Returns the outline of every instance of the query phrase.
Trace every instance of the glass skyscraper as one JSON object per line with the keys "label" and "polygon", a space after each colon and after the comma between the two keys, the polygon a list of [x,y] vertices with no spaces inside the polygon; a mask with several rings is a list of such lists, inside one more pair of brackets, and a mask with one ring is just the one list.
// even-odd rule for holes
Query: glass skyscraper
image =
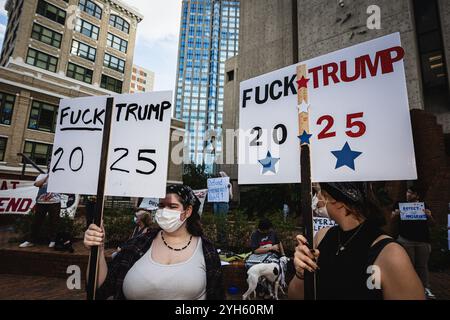
{"label": "glass skyscraper", "polygon": [[184,120],[186,124],[186,132],[185,141],[189,154],[190,161],[196,164],[205,164],[208,171],[212,171],[214,161],[216,156],[222,152],[221,137],[222,133],[224,85],[225,77],[225,61],[237,54],[239,38],[239,1],[213,0],[183,0],[180,30],[177,77],[175,118]]}

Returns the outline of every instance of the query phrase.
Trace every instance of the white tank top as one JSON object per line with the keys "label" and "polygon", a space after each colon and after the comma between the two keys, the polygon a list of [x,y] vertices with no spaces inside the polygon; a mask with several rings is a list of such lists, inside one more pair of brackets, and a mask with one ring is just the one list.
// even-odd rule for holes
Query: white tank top
{"label": "white tank top", "polygon": [[124,296],[128,300],[206,300],[206,267],[202,247],[202,242],[200,237],[195,250],[191,258],[184,262],[171,265],[165,265],[155,262],[152,258],[152,247],[138,260],[128,272],[124,280],[123,287]]}

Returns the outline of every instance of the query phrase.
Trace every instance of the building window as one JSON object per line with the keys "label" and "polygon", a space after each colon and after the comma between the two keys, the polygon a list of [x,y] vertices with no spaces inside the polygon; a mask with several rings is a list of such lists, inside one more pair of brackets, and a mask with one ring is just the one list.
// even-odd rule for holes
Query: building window
{"label": "building window", "polygon": [[122,93],[122,90],[123,82],[117,79],[104,75],[102,75],[101,84],[101,88],[102,88],[118,93]]}
{"label": "building window", "polygon": [[448,77],[442,37],[442,32],[439,15],[438,4],[436,0],[420,1],[414,0],[414,10],[416,21],[416,31],[421,62],[422,76],[423,86],[424,90],[425,104],[434,106],[441,105],[447,108],[450,100],[448,85]]}
{"label": "building window", "polygon": [[65,24],[66,16],[66,12],[63,10],[51,4],[50,4],[43,0],[39,0],[36,12],[41,15],[60,24],[64,25]]}
{"label": "building window", "polygon": [[122,52],[126,53],[127,51],[128,42],[110,33],[108,33],[107,40],[107,45]]}
{"label": "building window", "polygon": [[36,163],[38,165],[46,166],[50,159],[51,159],[52,145],[48,144],[33,142],[29,141],[25,141],[24,149],[23,153]]}
{"label": "building window", "polygon": [[75,30],[95,40],[98,40],[99,31],[99,27],[96,26],[84,20],[79,19],[78,18],[77,23]]}
{"label": "building window", "polygon": [[79,3],[79,5],[80,9],[92,16],[98,19],[101,19],[102,17],[102,9],[92,1],[90,0],[80,0]]}
{"label": "building window", "polygon": [[124,73],[125,65],[125,61],[107,53],[105,53],[104,60],[104,66],[122,73]]}
{"label": "building window", "polygon": [[33,101],[29,121],[28,128],[31,129],[49,132],[55,132],[55,127],[58,107],[53,105],[42,102],[37,101]]}
{"label": "building window", "polygon": [[2,93],[0,91],[0,123],[6,125],[10,125],[15,101],[15,96],[10,94]]}
{"label": "building window", "polygon": [[57,48],[61,47],[62,34],[61,34],[50,29],[35,23],[34,23],[31,37],[34,39],[42,42]]}
{"label": "building window", "polygon": [[58,58],[55,57],[45,53],[38,51],[34,49],[30,48],[28,51],[27,60],[26,58],[26,63],[52,72],[56,72],[58,62]]}
{"label": "building window", "polygon": [[66,73],[67,76],[76,80],[91,84],[92,83],[93,71],[89,69],[83,67],[72,63],[68,63],[67,74]]}
{"label": "building window", "polygon": [[232,71],[228,71],[227,74],[227,81],[230,82],[228,81],[233,81],[234,79],[234,70],[230,70]]}
{"label": "building window", "polygon": [[96,58],[96,49],[90,46],[75,40],[72,41],[72,46],[71,53],[76,55],[78,56],[94,62]]}
{"label": "building window", "polygon": [[120,16],[114,15],[110,15],[109,24],[114,27],[128,34],[129,32],[130,24],[122,18]]}
{"label": "building window", "polygon": [[0,137],[0,161],[4,161],[5,154],[7,143],[7,138],[3,137]]}

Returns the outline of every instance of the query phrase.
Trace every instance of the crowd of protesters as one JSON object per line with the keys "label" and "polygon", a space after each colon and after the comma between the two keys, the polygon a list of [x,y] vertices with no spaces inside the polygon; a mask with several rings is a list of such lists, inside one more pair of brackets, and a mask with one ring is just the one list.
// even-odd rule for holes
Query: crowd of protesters
{"label": "crowd of protesters", "polygon": [[[425,220],[402,220],[399,203],[421,201],[416,187],[408,188],[405,200],[395,203],[390,221],[398,227],[398,238],[394,239],[384,232],[382,228],[386,222],[369,183],[355,182],[340,183],[319,183],[316,187],[315,211],[335,221],[337,225],[319,230],[310,244],[303,235],[298,235],[293,261],[295,275],[289,284],[288,294],[290,299],[304,299],[304,279],[306,271],[314,274],[316,286],[315,298],[319,300],[328,299],[370,300],[393,299],[416,299],[435,298],[430,289],[428,263],[431,250],[429,227],[434,221],[431,211],[425,203]],[[135,228],[127,241],[118,247],[110,263],[106,262],[104,246],[107,229],[91,223],[95,206],[95,198],[88,198],[86,204],[86,218],[87,230],[84,237],[85,247],[100,246],[97,298],[132,299],[179,299],[190,300],[225,299],[220,258],[214,244],[205,237],[200,220],[200,202],[190,187],[183,185],[173,185],[166,188],[166,198],[161,199],[153,220],[151,212],[140,208],[134,212]],[[34,184],[39,188],[30,237],[20,247],[33,246],[46,215],[49,214],[49,248],[54,246],[55,229],[60,213],[60,194],[47,192],[48,174],[40,174]],[[286,253],[269,219],[262,219],[250,240],[252,255],[246,267],[252,267],[251,261],[256,261],[263,256],[266,261],[268,256],[278,259]],[[216,214],[227,215],[228,203],[213,208]],[[368,278],[373,280],[372,285],[368,285]]]}

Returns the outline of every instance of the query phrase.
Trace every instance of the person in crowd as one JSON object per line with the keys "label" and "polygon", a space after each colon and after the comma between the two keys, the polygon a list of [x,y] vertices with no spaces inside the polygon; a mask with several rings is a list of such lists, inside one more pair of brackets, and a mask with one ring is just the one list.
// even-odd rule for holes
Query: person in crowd
{"label": "person in crowd", "polygon": [[[415,269],[420,278],[425,289],[425,294],[428,299],[436,299],[430,288],[429,277],[428,262],[431,251],[430,237],[430,233],[429,229],[430,225],[434,223],[434,219],[431,212],[425,203],[425,220],[402,220],[401,218],[398,201],[393,207],[392,216],[393,223],[397,225],[399,233],[397,240],[405,249],[408,254]],[[421,201],[417,190],[413,185],[407,189],[406,196],[406,201],[401,201],[404,203],[413,203]]]}
{"label": "person in crowd", "polygon": [[283,219],[285,223],[287,220],[288,215],[290,210],[288,204],[286,203],[284,203],[283,208]]}
{"label": "person in crowd", "polygon": [[[223,202],[217,202],[213,203],[213,210],[215,214],[222,215],[227,215],[229,210],[229,203],[233,198],[233,191],[231,183],[228,184],[229,194],[229,201]],[[221,171],[217,177],[220,178],[225,178],[229,176],[225,173],[225,172]]]}
{"label": "person in crowd", "polygon": [[[252,233],[250,241],[250,246],[252,250],[253,254],[248,257],[246,261],[246,268],[248,269],[257,264],[262,263],[269,263],[274,262],[279,263],[279,258],[285,255],[283,245],[279,240],[277,235],[270,220],[266,218],[264,218],[259,221],[257,230]],[[265,282],[259,282],[256,290],[257,294],[265,299],[270,299],[270,291]]]}
{"label": "person in crowd", "polygon": [[266,218],[264,218],[259,221],[258,228],[251,236],[251,248],[255,254],[275,253],[279,255],[285,255],[283,246],[281,242],[280,242],[276,233],[273,229],[273,226],[270,220]]}
{"label": "person in crowd", "polygon": [[56,229],[59,221],[61,209],[61,196],[57,193],[47,192],[50,164],[48,162],[47,169],[47,173],[40,174],[36,179],[34,185],[35,187],[39,188],[34,209],[34,217],[31,228],[31,234],[28,239],[19,246],[21,248],[31,247],[38,241],[39,233],[48,213],[49,218],[48,231],[49,245],[50,249],[55,247],[56,233]]}
{"label": "person in crowd", "polygon": [[[128,240],[130,240],[142,234],[148,232],[152,225],[152,220],[151,213],[145,209],[139,208],[135,211],[133,221],[135,223],[135,227]],[[121,251],[121,246],[119,246],[116,251],[112,254],[112,258],[115,258],[117,254]]]}
{"label": "person in crowd", "polygon": [[[213,202],[213,211],[217,220],[216,219],[217,233],[217,244],[223,246],[227,246],[228,242],[227,216],[229,211],[229,203],[233,198],[233,191],[231,183],[228,184],[229,194],[229,201],[223,202]],[[222,178],[229,177],[225,172],[221,171],[217,177]]]}
{"label": "person in crowd", "polygon": [[314,274],[316,281],[316,290],[315,295],[318,300],[353,300],[410,299],[421,300],[425,298],[423,286],[406,252],[403,247],[382,231],[381,227],[384,223],[384,218],[376,201],[370,184],[361,182],[320,183],[320,190],[318,194],[318,208],[322,216],[327,216],[335,221],[338,225],[331,228],[325,228],[318,231],[312,244],[308,243],[305,237],[301,235],[297,236],[298,243],[294,257],[295,275],[289,285],[288,294],[290,299],[304,299],[304,280],[305,270]]}
{"label": "person in crowd", "polygon": [[140,300],[217,300],[224,299],[224,289],[223,285],[220,258],[212,243],[204,237],[198,212],[200,203],[190,187],[181,185],[174,185],[167,187],[165,199],[161,199],[155,218],[160,228],[154,231],[148,231],[128,241],[114,259],[108,265],[105,259],[104,250],[105,232],[104,228],[92,224],[85,233],[84,244],[89,248],[93,246],[100,246],[100,259],[98,273],[98,285],[96,297],[100,299],[106,299],[110,297],[117,299]]}

